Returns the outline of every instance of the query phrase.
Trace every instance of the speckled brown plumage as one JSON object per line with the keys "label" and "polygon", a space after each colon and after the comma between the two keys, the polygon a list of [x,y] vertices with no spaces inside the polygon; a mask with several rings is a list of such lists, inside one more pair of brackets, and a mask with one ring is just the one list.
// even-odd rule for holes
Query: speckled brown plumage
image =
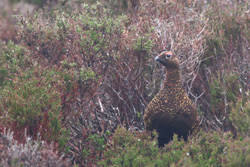
{"label": "speckled brown plumage", "polygon": [[163,146],[167,143],[172,139],[174,133],[178,135],[178,137],[183,137],[186,141],[188,135],[198,130],[198,115],[196,110],[192,102],[188,97],[182,87],[180,72],[179,61],[178,57],[171,52],[164,52],[157,56],[155,60],[158,61],[166,67],[167,71],[163,86],[162,86],[160,91],[158,93],[149,104],[146,109],[144,117],[144,122],[147,130],[152,131],[154,128],[159,134],[158,140],[159,146]]}

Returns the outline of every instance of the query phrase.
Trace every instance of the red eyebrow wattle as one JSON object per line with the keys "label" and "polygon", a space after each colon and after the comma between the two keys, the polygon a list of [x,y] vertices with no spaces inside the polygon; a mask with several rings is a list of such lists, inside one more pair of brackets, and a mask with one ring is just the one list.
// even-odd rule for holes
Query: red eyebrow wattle
{"label": "red eyebrow wattle", "polygon": [[166,52],[165,55],[173,55],[173,53],[171,52]]}

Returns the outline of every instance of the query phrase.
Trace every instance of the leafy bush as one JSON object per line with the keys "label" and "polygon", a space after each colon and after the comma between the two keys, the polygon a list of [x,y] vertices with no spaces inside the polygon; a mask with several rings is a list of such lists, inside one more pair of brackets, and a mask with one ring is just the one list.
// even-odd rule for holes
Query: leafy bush
{"label": "leafy bush", "polygon": [[3,67],[8,75],[9,76],[4,78],[6,83],[2,88],[1,95],[1,115],[3,115],[3,119],[2,121],[14,131],[14,137],[19,140],[25,140],[24,131],[27,128],[27,134],[36,139],[39,134],[40,134],[43,140],[52,141],[56,141],[65,145],[65,141],[67,141],[66,130],[62,127],[61,123],[64,113],[62,112],[61,91],[64,87],[64,83],[61,74],[55,71],[41,67],[28,59],[28,54],[23,47],[9,43],[8,47],[2,53],[1,57],[4,62]]}
{"label": "leafy bush", "polygon": [[232,167],[239,166],[249,166],[250,164],[250,156],[249,137],[242,140],[232,141],[228,143],[229,146],[227,150],[226,151],[227,154],[226,159],[226,163],[223,165],[226,166]]}
{"label": "leafy bush", "polygon": [[159,149],[157,145],[157,137],[156,135],[156,139],[152,140],[151,139],[150,135],[146,133],[130,132],[123,128],[118,128],[115,133],[109,147],[107,151],[104,152],[104,161],[99,163],[100,166],[131,166],[140,165],[144,166],[146,163],[150,164],[150,160],[156,156],[158,155]]}
{"label": "leafy bush", "polygon": [[241,85],[238,81],[238,76],[235,74],[229,73],[231,74],[223,74],[222,77],[219,73],[217,76],[218,77],[212,77],[211,80],[210,90],[211,92],[211,107],[212,111],[218,115],[222,115],[221,113],[217,113],[224,111],[229,112],[229,108],[228,104],[231,103],[235,104],[241,96],[241,92],[242,90]]}
{"label": "leafy bush", "polygon": [[[208,133],[201,131],[196,135],[198,136],[193,136],[186,142],[182,140],[178,141],[178,139],[175,134],[174,139],[163,148],[159,149],[157,145],[157,140],[151,138],[150,134],[144,133],[134,132],[128,131],[123,128],[118,128],[115,133],[112,141],[108,150],[105,151],[104,155],[104,159],[98,163],[101,166],[171,166],[233,166],[237,164],[245,165],[249,164],[249,156],[247,156],[250,148],[248,144],[250,139],[246,139],[243,141],[237,140],[233,140],[231,133],[216,132]],[[239,154],[239,156],[235,155]]]}
{"label": "leafy bush", "polygon": [[[56,77],[53,73],[49,72],[50,74],[38,74],[37,76],[34,76],[37,71],[31,72],[25,75],[21,75],[17,78],[13,78],[12,84],[5,87],[2,93],[3,101],[2,103],[8,113],[9,117],[8,123],[12,123],[14,127],[18,129],[22,127],[28,127],[28,133],[35,137],[38,133],[38,128],[46,133],[41,133],[46,135],[48,140],[50,140],[50,137],[56,139],[59,133],[61,132],[60,117],[59,118],[61,107],[60,94],[57,90],[53,90],[55,80],[51,82],[50,78],[56,79]],[[48,133],[53,136],[48,137]],[[45,76],[46,75],[46,78],[42,78]]]}
{"label": "leafy bush", "polygon": [[232,109],[230,113],[230,119],[232,122],[237,131],[238,134],[243,137],[249,137],[250,135],[250,102],[248,99],[245,103],[243,100],[239,100],[235,105],[232,105]]}
{"label": "leafy bush", "polygon": [[[201,63],[200,73],[203,76],[197,76],[198,82],[204,86],[204,95],[198,99],[198,103],[205,116],[203,121],[209,126],[209,129],[221,129],[226,131],[229,130],[234,131],[228,117],[228,113],[230,113],[230,107],[228,104],[231,102],[236,103],[238,99],[244,97],[248,89],[249,84],[247,71],[249,68],[247,64],[249,50],[243,48],[248,46],[249,42],[248,35],[248,31],[245,26],[249,25],[249,16],[243,14],[249,4],[247,3],[236,2],[236,6],[232,1],[214,1],[206,5],[208,6],[204,17],[208,19],[208,24],[209,35],[204,39],[206,40],[205,44],[206,50],[203,56],[203,60]],[[194,89],[201,89],[197,86],[194,82]],[[242,40],[243,38],[247,40]],[[206,101],[207,103],[202,103]]]}

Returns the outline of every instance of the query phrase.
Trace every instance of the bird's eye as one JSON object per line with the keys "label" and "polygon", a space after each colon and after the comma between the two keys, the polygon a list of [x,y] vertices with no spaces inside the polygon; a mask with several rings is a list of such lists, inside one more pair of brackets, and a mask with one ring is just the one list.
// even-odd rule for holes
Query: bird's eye
{"label": "bird's eye", "polygon": [[166,57],[169,58],[172,56],[169,54],[167,54]]}

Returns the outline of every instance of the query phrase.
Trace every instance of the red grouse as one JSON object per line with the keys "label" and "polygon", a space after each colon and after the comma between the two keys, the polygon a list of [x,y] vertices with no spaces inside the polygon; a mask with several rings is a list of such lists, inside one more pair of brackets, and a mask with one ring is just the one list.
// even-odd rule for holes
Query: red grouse
{"label": "red grouse", "polygon": [[178,57],[171,52],[163,52],[158,56],[154,59],[165,66],[167,70],[164,82],[161,89],[158,93],[149,104],[146,109],[144,117],[144,122],[147,130],[152,131],[154,128],[158,133],[158,143],[161,148],[165,144],[172,140],[174,134],[177,134],[179,138],[183,137],[186,141],[189,134],[197,131],[198,127],[198,115],[195,107],[192,102],[188,97],[183,89],[181,80],[180,67],[179,68],[180,62]]}

